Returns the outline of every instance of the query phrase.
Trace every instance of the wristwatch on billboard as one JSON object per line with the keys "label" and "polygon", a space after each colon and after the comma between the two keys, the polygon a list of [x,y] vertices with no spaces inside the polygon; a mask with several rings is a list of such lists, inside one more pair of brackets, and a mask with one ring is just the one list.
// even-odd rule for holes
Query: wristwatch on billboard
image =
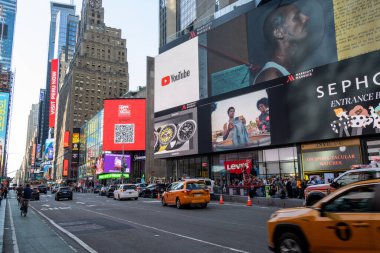
{"label": "wristwatch on billboard", "polygon": [[175,124],[169,124],[162,127],[160,132],[158,134],[158,140],[160,144],[160,146],[159,151],[163,151],[166,150],[167,146],[173,141],[176,136],[177,130],[177,128]]}
{"label": "wristwatch on billboard", "polygon": [[193,120],[189,119],[177,125],[177,129],[176,138],[171,142],[169,144],[166,148],[166,150],[173,150],[177,149],[193,137],[196,131],[197,127],[196,122]]}

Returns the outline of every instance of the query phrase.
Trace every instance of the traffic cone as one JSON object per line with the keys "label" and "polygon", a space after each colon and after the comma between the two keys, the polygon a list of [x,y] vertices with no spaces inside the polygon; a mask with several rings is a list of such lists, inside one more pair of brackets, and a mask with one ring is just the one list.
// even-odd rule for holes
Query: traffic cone
{"label": "traffic cone", "polygon": [[224,204],[223,198],[221,193],[220,196],[219,204]]}
{"label": "traffic cone", "polygon": [[248,206],[252,206],[252,202],[250,196],[248,195],[247,207]]}
{"label": "traffic cone", "polygon": [[160,193],[158,193],[157,198],[157,200],[161,200]]}

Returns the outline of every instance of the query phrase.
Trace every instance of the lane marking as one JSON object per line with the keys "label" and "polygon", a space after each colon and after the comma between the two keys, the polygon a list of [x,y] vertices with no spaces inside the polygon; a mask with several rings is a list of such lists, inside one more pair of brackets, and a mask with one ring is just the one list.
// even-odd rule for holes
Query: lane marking
{"label": "lane marking", "polygon": [[10,200],[7,200],[7,204],[9,208],[10,222],[12,233],[12,237],[13,249],[14,253],[19,253],[19,251],[17,241],[15,230],[13,219],[11,205],[9,201]]}
{"label": "lane marking", "polygon": [[83,202],[75,202],[78,204],[86,204]]}
{"label": "lane marking", "polygon": [[[83,241],[81,240],[73,234],[57,224],[51,219],[33,207],[32,207],[37,213],[43,217],[48,221],[55,227],[75,241],[86,250],[91,253],[97,253],[97,251],[92,248],[87,244]],[[19,252],[14,252],[17,253]]]}
{"label": "lane marking", "polygon": [[153,230],[172,235],[190,240],[199,242],[205,244],[221,248],[236,252],[246,253],[250,253],[247,251],[241,250],[226,246],[206,241],[195,238],[188,236],[172,232],[162,229],[151,226],[146,225],[135,222],[128,220],[120,218],[105,214],[81,208],[77,208],[83,210],[114,219],[120,220],[125,222]]}

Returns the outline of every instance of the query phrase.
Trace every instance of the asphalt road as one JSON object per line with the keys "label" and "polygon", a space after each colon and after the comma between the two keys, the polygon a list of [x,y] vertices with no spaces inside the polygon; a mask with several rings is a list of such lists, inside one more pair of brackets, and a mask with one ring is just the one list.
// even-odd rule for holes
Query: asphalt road
{"label": "asphalt road", "polygon": [[[117,201],[97,194],[87,193],[75,193],[72,201],[68,200],[54,201],[54,194],[41,194],[40,201],[31,202],[33,212],[23,220],[32,219],[41,225],[33,225],[40,231],[45,231],[41,223],[50,231],[46,237],[40,235],[37,240],[48,240],[52,238],[64,246],[57,247],[63,252],[165,252],[260,252],[269,252],[267,245],[267,233],[266,222],[271,214],[277,208],[260,207],[256,206],[248,207],[242,204],[234,203],[227,203],[220,205],[216,202],[211,202],[206,209],[196,208],[177,209],[173,207],[163,207],[158,200],[140,198],[136,201],[132,200]],[[16,240],[21,243],[25,236],[19,233]],[[17,232],[23,224],[14,224]],[[51,251],[38,251],[41,252],[59,252],[52,248]],[[17,215],[16,219],[21,219],[17,210]]]}

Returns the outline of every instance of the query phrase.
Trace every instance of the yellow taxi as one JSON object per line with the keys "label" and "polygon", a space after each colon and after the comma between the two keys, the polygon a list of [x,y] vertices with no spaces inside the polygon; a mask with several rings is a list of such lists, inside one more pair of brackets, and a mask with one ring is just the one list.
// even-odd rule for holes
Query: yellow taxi
{"label": "yellow taxi", "polygon": [[182,208],[183,206],[190,205],[199,205],[203,208],[206,208],[208,203],[210,202],[210,192],[204,182],[199,180],[184,180],[186,181],[181,181],[173,183],[169,186],[163,194],[161,200],[163,206],[170,205],[174,205],[178,208]]}
{"label": "yellow taxi", "polygon": [[325,253],[340,252],[348,253],[353,252],[357,253],[376,252],[380,252],[380,179],[374,179],[351,184],[338,190],[324,198],[311,207],[305,207],[286,209],[280,210],[274,213],[268,222],[268,238],[269,248],[276,252],[286,252],[301,253],[308,252],[313,253],[317,252]]}

